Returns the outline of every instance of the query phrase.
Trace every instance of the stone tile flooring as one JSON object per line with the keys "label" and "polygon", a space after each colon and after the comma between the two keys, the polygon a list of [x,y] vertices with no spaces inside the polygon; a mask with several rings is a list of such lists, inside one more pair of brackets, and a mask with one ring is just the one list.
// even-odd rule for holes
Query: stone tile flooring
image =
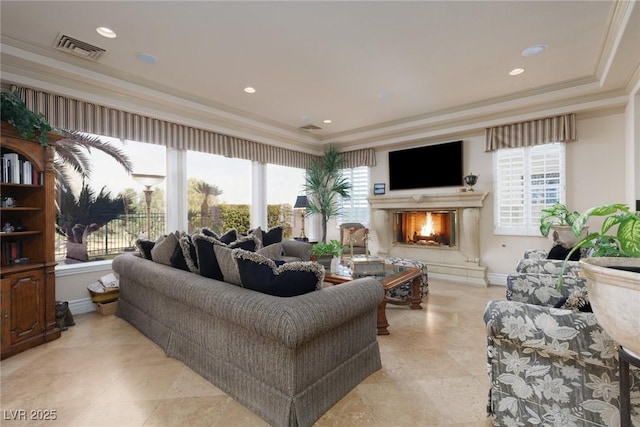
{"label": "stone tile flooring", "polygon": [[[61,338],[9,358],[0,363],[0,405],[2,426],[66,426],[90,427],[105,426],[130,427],[169,426],[268,426],[268,424],[178,361],[167,357],[158,347],[126,322],[116,317],[90,313],[75,316],[76,325],[63,333]],[[383,367],[356,387],[315,423],[317,427],[372,426],[490,426],[485,411],[488,383],[486,372],[486,337],[482,314],[489,299],[504,299],[505,287],[495,286],[486,288],[460,285],[442,281],[430,280],[430,293],[423,301],[424,310],[411,310],[407,307],[387,305],[390,336],[379,336]],[[28,418],[31,410],[55,411],[56,421],[11,420],[18,410],[25,410]]]}

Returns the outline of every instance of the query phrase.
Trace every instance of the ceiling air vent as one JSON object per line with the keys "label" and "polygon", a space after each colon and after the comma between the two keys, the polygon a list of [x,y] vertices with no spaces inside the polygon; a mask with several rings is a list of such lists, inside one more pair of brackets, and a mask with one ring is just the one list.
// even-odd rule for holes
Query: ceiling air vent
{"label": "ceiling air vent", "polygon": [[308,124],[308,125],[303,126],[299,129],[308,130],[320,130],[321,128],[312,124]]}
{"label": "ceiling air vent", "polygon": [[54,42],[54,47],[59,50],[78,56],[96,61],[101,58],[106,51],[103,49],[85,42],[73,38],[66,35],[60,34]]}

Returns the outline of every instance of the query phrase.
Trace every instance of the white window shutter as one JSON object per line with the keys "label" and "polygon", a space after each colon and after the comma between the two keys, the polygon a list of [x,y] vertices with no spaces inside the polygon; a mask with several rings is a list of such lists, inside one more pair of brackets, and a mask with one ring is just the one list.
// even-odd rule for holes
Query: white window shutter
{"label": "white window shutter", "polygon": [[494,175],[496,180],[495,213],[494,231],[498,234],[529,235],[539,235],[539,222],[542,209],[555,203],[565,201],[565,148],[563,143],[554,143],[528,147],[497,150],[494,155]]}
{"label": "white window shutter", "polygon": [[358,222],[364,224],[369,224],[369,205],[367,200],[369,192],[369,168],[365,166],[353,168],[342,170],[343,175],[351,185],[350,194],[351,198],[339,198],[340,212],[337,218],[337,225],[348,222]]}

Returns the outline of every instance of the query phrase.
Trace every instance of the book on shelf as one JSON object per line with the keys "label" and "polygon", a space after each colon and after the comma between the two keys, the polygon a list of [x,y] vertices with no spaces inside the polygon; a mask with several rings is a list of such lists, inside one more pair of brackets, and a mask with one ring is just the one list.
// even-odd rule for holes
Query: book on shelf
{"label": "book on shelf", "polygon": [[42,173],[36,170],[31,162],[22,158],[16,153],[5,153],[2,157],[0,178],[3,183],[38,185],[42,185]]}
{"label": "book on shelf", "polygon": [[23,257],[23,248],[22,241],[8,241],[2,242],[2,264],[7,265],[13,264],[13,261]]}

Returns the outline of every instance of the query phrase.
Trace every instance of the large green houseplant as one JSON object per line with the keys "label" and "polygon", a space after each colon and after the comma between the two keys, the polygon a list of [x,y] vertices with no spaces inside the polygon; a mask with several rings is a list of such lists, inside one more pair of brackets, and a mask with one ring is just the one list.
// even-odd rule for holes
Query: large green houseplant
{"label": "large green houseplant", "polygon": [[351,187],[347,179],[343,176],[341,171],[344,167],[344,161],[341,153],[334,147],[329,147],[324,153],[323,157],[315,161],[306,171],[305,182],[302,186],[308,197],[309,205],[307,210],[308,214],[320,214],[322,223],[322,236],[321,241],[326,243],[327,227],[327,223],[329,219],[335,216],[339,213],[339,205],[338,196],[346,198],[350,197],[349,192]]}
{"label": "large green houseplant", "polygon": [[547,237],[550,231],[553,226],[567,226],[571,227],[580,214],[578,211],[569,211],[567,207],[563,204],[558,202],[541,210],[540,225],[540,231],[543,236]]}
{"label": "large green houseplant", "polygon": [[[637,334],[640,329],[640,318],[637,314],[640,304],[640,212],[633,211],[625,204],[611,204],[591,208],[581,214],[573,224],[574,233],[578,236],[586,222],[593,217],[600,217],[604,219],[600,230],[591,233],[578,241],[565,260],[565,266],[572,252],[584,248],[589,249],[589,257],[580,260],[581,270],[586,277],[589,300],[595,314],[604,330],[610,335],[615,342],[632,351],[640,354],[640,341]],[[559,282],[559,287],[562,287],[562,273]]]}
{"label": "large green houseplant", "polygon": [[571,211],[563,204],[558,202],[541,210],[540,225],[540,233],[547,238],[551,234],[552,241],[556,244],[560,244],[568,248],[573,247],[580,237],[575,237],[572,227],[576,220],[580,214],[578,211]]}

